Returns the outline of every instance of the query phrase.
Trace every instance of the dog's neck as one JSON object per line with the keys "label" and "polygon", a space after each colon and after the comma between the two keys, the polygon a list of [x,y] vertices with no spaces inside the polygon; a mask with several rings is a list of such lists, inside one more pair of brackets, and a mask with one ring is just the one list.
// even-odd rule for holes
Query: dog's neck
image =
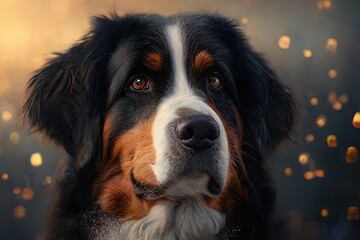
{"label": "dog's neck", "polygon": [[165,202],[154,205],[148,214],[144,218],[122,222],[116,219],[112,219],[107,225],[105,233],[106,236],[100,237],[97,239],[140,239],[144,240],[159,239],[164,239],[168,240],[177,239],[211,239],[218,234],[225,225],[225,215],[218,212],[207,206],[203,201],[196,199],[187,199],[177,202]]}

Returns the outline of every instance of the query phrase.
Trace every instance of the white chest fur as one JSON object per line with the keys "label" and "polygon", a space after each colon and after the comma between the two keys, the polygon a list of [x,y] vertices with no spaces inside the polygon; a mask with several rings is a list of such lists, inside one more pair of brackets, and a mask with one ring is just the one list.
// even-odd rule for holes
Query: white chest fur
{"label": "white chest fur", "polygon": [[105,236],[99,238],[97,239],[126,240],[132,240],[136,239],[147,240],[165,240],[206,239],[210,239],[216,235],[225,226],[225,216],[222,214],[210,208],[202,201],[195,199],[191,199],[187,200],[184,200],[179,203],[174,203],[168,202],[155,205],[146,216],[141,219],[120,223],[114,220],[108,225]]}

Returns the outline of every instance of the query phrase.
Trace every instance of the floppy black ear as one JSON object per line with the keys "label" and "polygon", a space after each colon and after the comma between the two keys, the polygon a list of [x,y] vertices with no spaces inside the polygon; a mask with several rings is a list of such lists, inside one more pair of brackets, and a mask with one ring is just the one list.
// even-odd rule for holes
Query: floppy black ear
{"label": "floppy black ear", "polygon": [[293,96],[290,90],[280,81],[278,77],[268,66],[264,59],[256,53],[247,45],[241,47],[240,59],[237,68],[242,69],[240,75],[242,78],[238,84],[237,88],[239,103],[239,108],[244,124],[244,143],[256,149],[263,159],[270,154],[283,142],[293,138],[293,129],[297,114],[297,107]]}
{"label": "floppy black ear", "polygon": [[115,47],[115,41],[120,36],[114,35],[114,29],[110,26],[115,23],[107,18],[101,17],[94,19],[93,30],[78,43],[64,53],[59,53],[32,77],[27,86],[25,103],[23,107],[23,113],[31,129],[37,132],[43,133],[60,145],[62,145],[75,163],[76,169],[80,168],[101,151],[101,141],[102,123],[104,118],[107,96],[107,64],[110,53]]}

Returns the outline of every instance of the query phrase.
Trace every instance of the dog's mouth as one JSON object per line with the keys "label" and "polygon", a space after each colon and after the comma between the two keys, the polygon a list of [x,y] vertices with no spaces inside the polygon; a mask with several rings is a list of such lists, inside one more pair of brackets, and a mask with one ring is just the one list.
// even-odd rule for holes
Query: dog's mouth
{"label": "dog's mouth", "polygon": [[134,191],[137,197],[143,199],[151,201],[161,199],[167,200],[202,196],[209,197],[215,197],[221,194],[223,188],[220,183],[213,178],[203,173],[199,173],[183,177],[179,179],[174,179],[170,181],[163,185],[155,185],[145,184],[138,181],[135,176],[133,169],[130,173],[131,182],[133,186]]}

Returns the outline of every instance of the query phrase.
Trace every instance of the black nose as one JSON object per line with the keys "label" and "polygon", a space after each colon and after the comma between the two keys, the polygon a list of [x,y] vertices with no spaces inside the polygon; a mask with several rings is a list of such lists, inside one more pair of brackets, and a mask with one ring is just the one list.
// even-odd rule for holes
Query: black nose
{"label": "black nose", "polygon": [[204,115],[194,115],[181,118],[179,122],[175,126],[175,134],[180,140],[183,145],[192,148],[206,148],[210,147],[214,145],[218,137],[220,132],[218,124],[216,122],[212,117]]}

